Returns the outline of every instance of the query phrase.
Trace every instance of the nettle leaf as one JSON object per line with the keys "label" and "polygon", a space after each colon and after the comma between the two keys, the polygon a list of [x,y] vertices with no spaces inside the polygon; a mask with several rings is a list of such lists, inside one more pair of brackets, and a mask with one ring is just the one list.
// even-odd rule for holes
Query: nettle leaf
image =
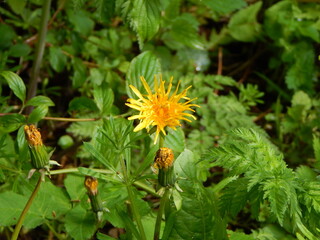
{"label": "nettle leaf", "polygon": [[16,74],[12,72],[8,71],[2,71],[0,74],[7,82],[10,88],[19,99],[23,102],[25,101],[26,95],[26,88],[24,83],[22,79]]}
{"label": "nettle leaf", "polygon": [[111,109],[114,99],[114,95],[112,89],[108,87],[106,83],[104,83],[99,86],[96,86],[94,89],[93,93],[95,102],[100,111],[100,113],[102,116],[106,116],[110,114]]}
{"label": "nettle leaf", "polygon": [[140,49],[144,48],[143,47],[143,42],[151,39],[157,33],[159,29],[161,16],[160,1],[158,0],[134,0],[133,4],[133,8],[131,11],[131,23],[136,32],[138,36]]}
{"label": "nettle leaf", "polygon": [[170,214],[167,220],[162,239],[191,239],[189,238],[198,239],[219,239],[223,240],[227,238],[224,225],[220,217],[211,192],[203,187],[202,183],[197,178],[198,172],[196,163],[192,152],[186,149],[184,152],[182,152],[175,162],[175,169],[178,176],[186,179],[179,180],[178,184],[182,188],[183,192],[180,193],[181,197],[181,209]]}
{"label": "nettle leaf", "polygon": [[46,115],[48,112],[48,106],[44,105],[39,105],[41,106],[36,107],[28,117],[28,122],[31,123],[36,123],[46,116]]}
{"label": "nettle leaf", "polygon": [[248,186],[248,182],[246,179],[242,178],[236,180],[232,182],[223,190],[221,198],[219,200],[219,206],[223,214],[228,213],[232,215],[230,216],[236,216],[244,207],[248,199],[248,192],[247,190]]}
{"label": "nettle leaf", "polygon": [[45,96],[36,96],[27,101],[26,106],[38,106],[42,105],[50,107],[48,106],[55,106],[54,102],[49,98]]}
{"label": "nettle leaf", "polygon": [[253,4],[248,7],[241,10],[235,14],[233,16],[229,22],[228,27],[230,31],[230,35],[234,38],[239,41],[248,42],[252,42],[256,40],[259,36],[261,31],[261,26],[257,21],[257,15],[262,5],[262,1],[260,1],[254,4]]}
{"label": "nettle leaf", "polygon": [[0,132],[8,132],[6,133],[12,132],[16,130],[22,125],[26,123],[26,119],[23,115],[15,113],[16,114],[12,114],[3,116],[0,117]]}
{"label": "nettle leaf", "polygon": [[[150,51],[146,51],[141,54],[133,59],[130,65],[126,76],[128,81],[127,82],[132,85],[136,87],[140,92],[145,93],[145,91],[141,81],[140,82],[140,77],[142,76],[144,77],[151,88],[154,86],[154,77],[159,74],[161,73],[161,65],[159,59]],[[136,97],[127,85],[127,94],[132,98]]]}
{"label": "nettle leaf", "polygon": [[246,1],[242,0],[222,0],[224,1],[218,0],[203,0],[203,3],[214,11],[219,12],[217,13],[225,14],[229,13],[233,11],[241,8],[247,6],[247,5]]}
{"label": "nettle leaf", "polygon": [[94,214],[92,211],[88,211],[81,207],[81,205],[78,205],[69,212],[68,213],[65,218],[65,226],[66,230],[70,235],[73,239],[82,240],[86,240],[91,238],[95,232],[97,228]]}
{"label": "nettle leaf", "polygon": [[53,69],[57,72],[61,72],[64,68],[67,62],[67,56],[64,54],[63,53],[61,48],[57,47],[50,47],[49,50],[49,61]]}

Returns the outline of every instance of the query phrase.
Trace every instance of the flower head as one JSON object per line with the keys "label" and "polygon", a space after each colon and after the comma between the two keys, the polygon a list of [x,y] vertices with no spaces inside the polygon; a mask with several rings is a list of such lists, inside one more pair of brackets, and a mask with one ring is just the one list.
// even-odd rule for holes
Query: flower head
{"label": "flower head", "polygon": [[[140,91],[134,86],[130,85],[130,87],[137,96],[138,100],[130,98],[126,104],[128,106],[141,112],[137,115],[133,115],[127,119],[131,120],[139,118],[140,122],[134,129],[135,132],[145,128],[149,131],[150,126],[156,126],[156,135],[154,143],[156,142],[160,132],[162,132],[166,136],[165,127],[169,127],[175,130],[177,126],[181,126],[180,120],[191,122],[190,118],[197,119],[191,114],[184,111],[195,111],[190,107],[199,107],[198,105],[190,103],[196,99],[191,99],[186,96],[188,90],[192,87],[190,86],[178,94],[179,82],[175,91],[171,95],[172,82],[173,78],[171,77],[167,90],[165,88],[165,82],[160,78],[160,86],[156,77],[154,79],[154,92],[152,92],[150,87],[144,78],[145,77],[140,77],[141,81],[147,93],[146,95],[142,95]],[[182,98],[186,102],[179,102]]]}
{"label": "flower head", "polygon": [[161,147],[157,152],[154,161],[154,167],[158,168],[159,169],[166,168],[166,169],[172,166],[174,161],[174,155],[172,149],[164,147]]}
{"label": "flower head", "polygon": [[26,139],[28,142],[30,146],[41,146],[43,145],[41,137],[41,134],[37,128],[33,125],[27,126],[29,125],[25,125],[24,128]]}

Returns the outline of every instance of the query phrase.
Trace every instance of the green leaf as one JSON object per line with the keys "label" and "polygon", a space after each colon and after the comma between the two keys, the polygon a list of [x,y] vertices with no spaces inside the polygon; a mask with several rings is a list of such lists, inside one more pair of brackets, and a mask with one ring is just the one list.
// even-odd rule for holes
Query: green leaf
{"label": "green leaf", "polygon": [[214,11],[215,11],[222,14],[226,14],[238,9],[245,7],[247,5],[246,1],[242,0],[222,0],[224,1],[218,0],[203,0],[203,3]]}
{"label": "green leaf", "polygon": [[45,96],[36,96],[27,101],[26,106],[39,106],[41,105],[50,107],[51,106],[55,106],[54,102],[49,98]]}
{"label": "green leaf", "polygon": [[26,123],[26,120],[24,116],[20,114],[11,114],[9,115],[1,116],[0,119],[0,132],[12,132],[16,130],[22,125]]}
{"label": "green leaf", "polygon": [[171,35],[175,41],[179,42],[189,47],[202,50],[204,49],[204,45],[199,36],[198,35],[198,26],[199,24],[197,20],[190,14],[184,14],[174,19],[174,20],[172,24],[171,31]]}
{"label": "green leaf", "polygon": [[28,123],[36,123],[46,116],[46,115],[48,112],[48,106],[42,105],[38,106],[32,111],[33,112],[29,115],[28,119]]}
{"label": "green leaf", "polygon": [[233,16],[229,22],[228,27],[230,31],[230,35],[234,38],[239,41],[248,42],[252,42],[256,40],[259,36],[261,31],[261,27],[259,23],[257,21],[257,15],[262,5],[262,1],[260,1],[253,4],[248,7],[241,10],[235,14]]}
{"label": "green leaf", "polygon": [[[64,214],[70,209],[70,205],[69,200],[64,194],[62,189],[55,186],[49,182],[44,182],[41,186],[39,191],[35,199],[28,212],[24,222],[24,227],[31,229],[36,227],[43,223],[47,219],[54,219],[59,217]],[[17,194],[13,192],[8,191],[0,194],[0,210],[2,214],[0,216],[0,220],[1,226],[9,226],[15,224],[18,220],[21,213],[24,208],[29,196],[24,196]]]}
{"label": "green leaf", "polygon": [[2,34],[1,38],[0,39],[0,50],[4,50],[8,48],[12,45],[12,41],[16,35],[14,30],[7,24],[1,23],[0,26],[0,31]]}
{"label": "green leaf", "polygon": [[7,2],[13,11],[17,14],[21,14],[25,8],[26,4],[27,1],[25,0],[8,0]]}
{"label": "green leaf", "polygon": [[24,43],[18,43],[14,45],[10,48],[9,52],[10,56],[17,57],[26,57],[31,51],[31,50],[30,46]]}
{"label": "green leaf", "polygon": [[165,138],[165,146],[172,149],[173,150],[179,152],[183,152],[183,151],[185,148],[185,142],[184,133],[182,129],[180,127],[176,129],[178,130],[174,130],[170,128],[168,128],[168,132],[166,137]]}
{"label": "green leaf", "polygon": [[196,166],[193,153],[190,150],[186,149],[178,156],[178,157],[175,161],[174,165],[176,174],[180,177],[188,178],[189,179],[195,180],[197,179],[196,170]]}
{"label": "green leaf", "polygon": [[61,48],[57,47],[50,47],[49,50],[49,61],[53,69],[57,72],[61,72],[64,68],[67,62],[67,56],[62,52]]}
{"label": "green leaf", "polygon": [[111,88],[108,88],[106,83],[101,84],[103,85],[97,86],[95,87],[93,92],[94,98],[96,104],[99,109],[102,116],[106,116],[110,114],[111,108],[114,100],[114,96],[113,92]]}
{"label": "green leaf", "polygon": [[86,189],[84,186],[84,180],[85,180],[84,176],[73,174],[68,174],[64,181],[64,185],[69,196],[72,201],[78,201],[82,199],[85,195],[86,193]]}
{"label": "green leaf", "polygon": [[87,36],[90,34],[94,27],[94,21],[88,16],[88,12],[82,11],[84,10],[79,10],[76,12],[72,10],[73,11],[68,11],[68,18],[70,22],[74,25],[74,30],[85,36]]}
{"label": "green leaf", "polygon": [[[27,201],[27,198],[23,196],[10,191],[8,191],[0,194],[0,212],[1,210],[0,218],[0,222],[2,227],[5,226],[10,226],[16,224],[18,220],[22,210]],[[34,214],[31,212],[29,212],[29,214]]]}
{"label": "green leaf", "polygon": [[137,33],[139,41],[140,49],[144,48],[143,47],[143,42],[150,40],[158,32],[160,24],[161,15],[160,4],[160,0],[147,0],[149,1],[141,0],[134,0],[133,4],[133,8],[131,11],[131,23],[133,27]]}
{"label": "green leaf", "polygon": [[95,103],[92,99],[82,96],[84,97],[76,97],[72,99],[69,103],[69,106],[68,111],[77,111],[84,110],[97,111],[98,109]]}
{"label": "green leaf", "polygon": [[113,171],[116,175],[116,170],[114,168],[104,156],[91,144],[86,142],[84,142],[84,148],[96,159],[104,165],[109,169]]}
{"label": "green leaf", "polygon": [[81,205],[78,205],[69,212],[68,213],[65,218],[65,227],[67,232],[73,239],[80,240],[86,240],[91,238],[95,232],[97,228],[94,213],[90,211],[88,211],[82,208]]}
{"label": "green leaf", "polygon": [[2,71],[0,74],[1,75],[4,77],[8,84],[10,88],[19,99],[23,102],[25,101],[26,95],[26,88],[24,83],[22,79],[16,74],[12,72],[8,71]]}
{"label": "green leaf", "polygon": [[273,180],[268,180],[265,184],[263,189],[265,190],[264,198],[269,200],[271,208],[271,210],[276,216],[281,226],[283,224],[285,211],[288,209],[289,203],[290,194],[287,190],[286,186],[288,183],[281,179],[271,179]]}
{"label": "green leaf", "polygon": [[[144,93],[146,92],[143,87],[142,82],[141,84],[140,77],[142,76],[144,77],[151,88],[154,86],[154,81],[153,81],[155,76],[161,73],[161,67],[159,59],[150,51],[146,51],[139,55],[133,59],[130,65],[126,76],[127,78],[127,82],[137,88],[140,92]],[[132,98],[136,97],[128,87],[128,85],[127,86],[127,94]]]}
{"label": "green leaf", "polygon": [[100,17],[101,20],[105,23],[109,23],[111,22],[111,18],[114,16],[115,12],[115,6],[116,0],[99,0],[95,2],[98,6],[98,10]]}

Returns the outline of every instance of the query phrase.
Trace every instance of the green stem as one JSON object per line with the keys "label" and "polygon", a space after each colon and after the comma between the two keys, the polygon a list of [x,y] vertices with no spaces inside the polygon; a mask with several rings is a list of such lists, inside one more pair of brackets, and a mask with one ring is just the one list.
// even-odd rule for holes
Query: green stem
{"label": "green stem", "polygon": [[121,154],[120,160],[121,166],[123,173],[124,178],[126,185],[127,190],[130,203],[131,203],[130,206],[132,211],[133,217],[136,221],[140,234],[140,239],[142,240],[146,240],[146,236],[144,230],[141,220],[141,217],[139,212],[136,206],[134,199],[134,195],[132,189],[132,184],[128,178],[128,175],[127,170],[123,156]]}
{"label": "green stem", "polygon": [[42,180],[40,175],[36,186],[22,212],[20,216],[17,224],[15,227],[15,229],[11,238],[11,240],[15,240],[17,239],[21,229],[22,225],[27,213],[31,206],[33,201],[37,194],[40,188]]}
{"label": "green stem", "polygon": [[159,240],[160,232],[161,225],[163,212],[166,204],[168,200],[169,193],[169,189],[167,186],[163,195],[160,202],[160,206],[158,211],[157,216],[155,227],[154,236],[154,240]]}
{"label": "green stem", "polygon": [[159,149],[163,147],[164,145],[164,137],[162,133],[160,133],[159,140]]}
{"label": "green stem", "polygon": [[[35,56],[35,60],[32,69],[31,73],[31,77],[29,86],[28,95],[27,99],[30,99],[36,95],[38,79],[39,77],[40,69],[43,56],[45,47],[45,41],[47,33],[47,28],[50,12],[51,0],[44,0],[44,2],[42,8],[41,24],[40,26],[38,42],[36,49]],[[29,107],[26,111],[27,115],[28,113],[29,115],[32,110],[33,109]]]}
{"label": "green stem", "polygon": [[[136,181],[132,184],[135,186],[142,189],[148,193],[151,194],[156,197],[160,197],[160,195],[155,192],[155,190],[144,183],[140,181]],[[71,173],[79,173],[78,168],[69,168],[65,169],[53,170],[50,171],[50,175],[64,174]],[[109,170],[103,169],[91,169],[93,170],[96,172],[97,172],[105,174],[113,174],[113,172]],[[46,174],[49,175],[49,173]]]}

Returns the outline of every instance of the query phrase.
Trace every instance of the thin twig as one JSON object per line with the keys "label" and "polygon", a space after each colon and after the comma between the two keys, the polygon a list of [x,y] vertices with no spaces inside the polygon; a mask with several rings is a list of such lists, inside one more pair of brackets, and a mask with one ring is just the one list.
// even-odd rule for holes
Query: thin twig
{"label": "thin twig", "polygon": [[[42,11],[41,24],[39,34],[38,44],[37,45],[35,55],[35,60],[32,68],[31,75],[28,92],[27,99],[30,99],[36,95],[37,87],[41,64],[44,52],[46,35],[47,35],[47,25],[49,18],[51,2],[51,0],[45,0],[43,4]],[[26,110],[26,114],[32,113],[31,112],[33,108],[29,106]]]}

